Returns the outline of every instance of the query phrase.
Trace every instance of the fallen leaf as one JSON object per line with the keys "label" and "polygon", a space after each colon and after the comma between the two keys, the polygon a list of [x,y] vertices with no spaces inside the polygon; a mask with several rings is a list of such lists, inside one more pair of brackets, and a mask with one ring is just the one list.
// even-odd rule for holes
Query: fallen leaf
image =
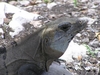
{"label": "fallen leaf", "polygon": [[82,59],[82,55],[79,55],[77,58],[78,61],[81,61]]}
{"label": "fallen leaf", "polygon": [[96,32],[98,33],[95,33],[95,37],[100,41],[100,32]]}

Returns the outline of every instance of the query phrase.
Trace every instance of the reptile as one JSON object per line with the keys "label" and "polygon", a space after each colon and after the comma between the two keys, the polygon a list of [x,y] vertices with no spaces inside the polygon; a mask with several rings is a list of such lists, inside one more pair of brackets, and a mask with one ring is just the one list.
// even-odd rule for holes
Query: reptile
{"label": "reptile", "polygon": [[29,35],[23,39],[18,43],[14,41],[12,44],[14,46],[9,46],[5,47],[5,46],[0,47],[0,65],[0,75],[41,75],[44,71],[48,71],[50,66],[54,60],[58,59],[59,57],[63,55],[63,54],[67,48],[70,42],[76,34],[82,30],[82,29],[86,27],[87,23],[87,20],[85,20],[77,18],[69,18],[63,17],[51,22],[47,23],[40,28],[36,31],[33,33]]}

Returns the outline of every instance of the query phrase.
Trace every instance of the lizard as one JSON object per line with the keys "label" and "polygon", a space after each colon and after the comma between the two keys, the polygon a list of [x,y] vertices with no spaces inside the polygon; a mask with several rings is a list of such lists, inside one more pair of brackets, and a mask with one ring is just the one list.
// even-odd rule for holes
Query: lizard
{"label": "lizard", "polygon": [[[54,21],[47,23],[33,33],[29,35],[20,41],[19,43],[13,42],[13,47],[11,46],[3,47],[5,46],[0,47],[0,54],[3,54],[3,56],[0,56],[0,61],[1,59],[0,65],[0,75],[41,75],[44,71],[48,71],[50,66],[54,60],[58,59],[59,57],[63,55],[67,48],[70,42],[78,32],[79,32],[86,27],[87,23],[87,20],[85,20],[77,18],[71,18],[63,17]],[[3,57],[4,60],[2,60]]]}

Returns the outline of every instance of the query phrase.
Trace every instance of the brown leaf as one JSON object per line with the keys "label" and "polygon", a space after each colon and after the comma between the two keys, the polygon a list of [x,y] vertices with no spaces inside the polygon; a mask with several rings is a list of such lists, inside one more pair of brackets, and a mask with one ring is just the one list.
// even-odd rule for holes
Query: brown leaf
{"label": "brown leaf", "polygon": [[82,59],[82,55],[79,55],[77,58],[78,61],[81,61]]}
{"label": "brown leaf", "polygon": [[100,32],[96,32],[98,33],[95,33],[96,38],[100,41]]}

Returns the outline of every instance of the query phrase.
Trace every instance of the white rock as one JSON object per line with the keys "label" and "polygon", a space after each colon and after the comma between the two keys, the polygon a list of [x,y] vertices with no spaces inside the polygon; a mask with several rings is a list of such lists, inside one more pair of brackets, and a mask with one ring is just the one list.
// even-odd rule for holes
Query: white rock
{"label": "white rock", "polygon": [[5,32],[1,29],[3,28],[0,28],[0,33],[4,33]]}
{"label": "white rock", "polygon": [[13,30],[15,32],[12,32],[8,33],[10,34],[12,38],[16,35],[20,33],[19,32],[23,30],[24,28],[21,24],[14,20],[10,22],[9,25]]}
{"label": "white rock", "polygon": [[79,33],[75,36],[81,37],[81,34]]}
{"label": "white rock", "polygon": [[46,4],[44,3],[40,3],[42,4],[38,4],[38,7],[46,7]]}
{"label": "white rock", "polygon": [[0,24],[3,24],[3,20],[5,17],[5,13],[14,13],[13,17],[10,23],[9,22],[9,26],[14,30],[14,32],[10,32],[10,34],[13,38],[13,36],[18,34],[18,33],[24,29],[23,25],[22,27],[23,24],[31,21],[36,20],[43,18],[43,17],[37,14],[30,13],[26,11],[20,9],[12,5],[2,2],[0,4],[0,11],[1,9],[0,16]]}
{"label": "white rock", "polygon": [[100,64],[100,61],[98,61],[98,64]]}
{"label": "white rock", "polygon": [[77,65],[75,65],[75,70],[81,70],[81,68]]}
{"label": "white rock", "polygon": [[73,42],[72,40],[70,44],[69,45],[69,46],[65,52],[60,58],[61,59],[66,60],[66,62],[72,62],[73,61],[72,56],[75,58],[78,58],[78,56],[86,57],[87,56],[86,53],[87,50],[85,46],[81,45],[77,45],[79,44]]}
{"label": "white rock", "polygon": [[53,1],[52,3],[48,3],[47,6],[48,9],[51,9],[58,4],[54,3]]}
{"label": "white rock", "polygon": [[93,0],[93,2],[100,3],[100,0]]}
{"label": "white rock", "polygon": [[1,2],[0,6],[1,4],[4,5],[4,10],[5,8],[4,12],[7,13],[16,13],[21,11],[22,10],[12,5],[2,2],[2,4]]}
{"label": "white rock", "polygon": [[19,1],[20,4],[26,6],[30,4],[30,2],[26,0],[22,0],[24,1]]}
{"label": "white rock", "polygon": [[[92,7],[90,8],[97,8],[99,6],[92,4]],[[96,12],[95,11],[95,13],[96,13]]]}
{"label": "white rock", "polygon": [[36,0],[36,3],[42,3],[42,0]]}
{"label": "white rock", "polygon": [[2,25],[4,21],[4,18],[6,18],[5,13],[15,13],[20,11],[20,9],[18,9],[18,8],[13,6],[13,5],[8,4],[4,2],[0,2],[0,24]]}
{"label": "white rock", "polygon": [[93,67],[92,66],[89,66],[85,67],[85,70],[89,70]]}
{"label": "white rock", "polygon": [[0,24],[1,26],[4,22],[4,18],[6,18],[4,10],[5,10],[5,6],[1,1],[0,6]]}
{"label": "white rock", "polygon": [[88,9],[88,15],[95,15],[96,13],[95,9]]}
{"label": "white rock", "polygon": [[40,15],[26,12],[27,11],[21,11],[19,12],[14,14],[12,20],[9,24],[9,26],[15,31],[10,33],[10,34],[13,38],[13,36],[18,34],[18,33],[24,29],[24,27],[22,25],[25,23],[29,22],[33,20],[38,20],[40,18],[38,17],[42,17]]}
{"label": "white rock", "polygon": [[100,52],[97,53],[98,57],[100,57]]}
{"label": "white rock", "polygon": [[83,19],[88,20],[88,24],[90,25],[96,21],[96,19],[94,19],[87,17],[80,17],[80,19]]}
{"label": "white rock", "polygon": [[81,0],[81,2],[87,2],[89,0]]}
{"label": "white rock", "polygon": [[4,32],[2,28],[0,28],[0,37],[4,38],[3,32],[4,34]]}

